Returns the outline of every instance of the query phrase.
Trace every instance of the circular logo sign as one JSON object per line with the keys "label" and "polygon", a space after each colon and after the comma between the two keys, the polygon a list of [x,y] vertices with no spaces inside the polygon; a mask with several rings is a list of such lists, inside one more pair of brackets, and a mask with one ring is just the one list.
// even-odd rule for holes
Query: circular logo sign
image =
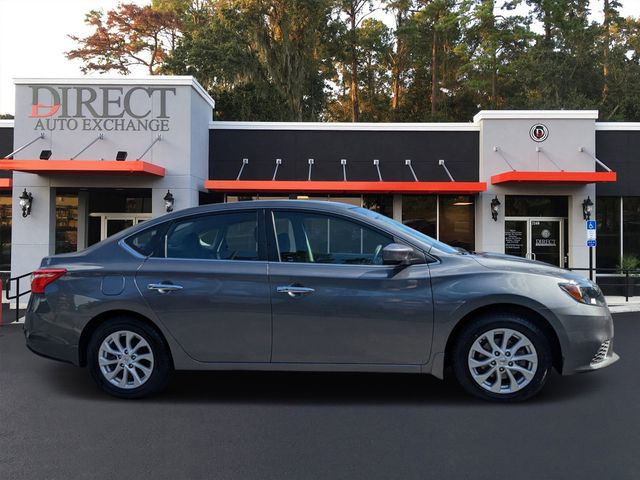
{"label": "circular logo sign", "polygon": [[544,239],[548,239],[551,235],[551,234],[550,230],[546,229],[544,229],[541,231],[541,235]]}
{"label": "circular logo sign", "polygon": [[548,128],[543,124],[536,124],[531,127],[530,132],[530,138],[536,142],[541,142],[545,141],[548,137],[549,133]]}

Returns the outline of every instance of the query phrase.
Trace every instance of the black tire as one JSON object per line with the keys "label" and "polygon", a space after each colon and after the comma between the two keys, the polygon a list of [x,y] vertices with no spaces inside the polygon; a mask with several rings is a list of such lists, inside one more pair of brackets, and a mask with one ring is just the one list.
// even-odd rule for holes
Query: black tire
{"label": "black tire", "polygon": [[[168,350],[163,340],[156,330],[134,318],[122,316],[109,320],[98,327],[90,339],[87,350],[87,365],[92,377],[100,388],[111,395],[121,398],[132,399],[140,398],[152,395],[162,390],[168,383],[172,369]],[[113,384],[107,379],[100,366],[99,361],[100,349],[103,341],[113,334],[122,331],[131,332],[145,341],[149,345],[142,348],[142,352],[147,353],[149,349],[153,356],[153,362],[142,365],[151,366],[151,373],[144,377],[144,383],[136,387],[121,388]],[[127,379],[133,380],[132,373],[127,373]],[[122,372],[118,377],[122,379],[126,373]],[[141,374],[143,370],[137,370],[137,374]],[[114,367],[107,367],[117,369],[118,365]],[[119,367],[121,371],[124,367]]]}
{"label": "black tire", "polygon": [[[465,327],[457,339],[452,352],[452,364],[454,374],[459,384],[468,392],[477,397],[487,400],[503,402],[515,402],[527,400],[537,394],[543,387],[547,380],[553,361],[549,340],[538,326],[526,317],[517,314],[503,313],[489,314],[482,315]],[[475,373],[480,374],[488,372],[490,368],[494,368],[494,374],[486,380],[482,387],[473,377],[472,368],[469,364],[469,354],[476,340],[495,329],[510,329],[527,338],[534,347],[537,358],[537,366],[532,378],[528,380],[519,372],[514,372],[517,377],[529,382],[517,390],[509,392],[510,373],[514,370],[499,362],[509,361],[505,356],[508,348],[488,366],[476,368]],[[490,391],[489,383],[497,384],[499,378],[500,385],[505,391],[499,393]],[[523,365],[533,370],[533,364],[524,360],[517,363],[516,367]],[[484,357],[475,353],[473,358],[484,361],[491,356]],[[499,366],[504,365],[502,369],[505,373],[497,377]],[[515,343],[517,339],[515,336],[510,339]],[[522,354],[527,352],[523,350],[518,350]]]}

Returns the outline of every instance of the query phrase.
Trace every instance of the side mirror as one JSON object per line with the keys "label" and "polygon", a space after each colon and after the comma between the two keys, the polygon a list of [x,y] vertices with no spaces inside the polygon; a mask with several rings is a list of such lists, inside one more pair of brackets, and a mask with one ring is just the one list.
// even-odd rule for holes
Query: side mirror
{"label": "side mirror", "polygon": [[384,265],[409,265],[414,263],[418,263],[418,253],[411,247],[406,245],[395,243],[391,243],[382,249],[382,257]]}

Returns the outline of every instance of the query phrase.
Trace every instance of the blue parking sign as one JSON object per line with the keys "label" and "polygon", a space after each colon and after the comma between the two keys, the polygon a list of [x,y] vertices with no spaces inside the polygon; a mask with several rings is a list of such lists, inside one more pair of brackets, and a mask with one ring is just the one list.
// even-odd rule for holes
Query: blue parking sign
{"label": "blue parking sign", "polygon": [[594,220],[589,220],[585,223],[587,223],[587,227],[586,225],[587,230],[596,230],[596,221]]}
{"label": "blue parking sign", "polygon": [[587,240],[587,247],[596,247],[596,240]]}

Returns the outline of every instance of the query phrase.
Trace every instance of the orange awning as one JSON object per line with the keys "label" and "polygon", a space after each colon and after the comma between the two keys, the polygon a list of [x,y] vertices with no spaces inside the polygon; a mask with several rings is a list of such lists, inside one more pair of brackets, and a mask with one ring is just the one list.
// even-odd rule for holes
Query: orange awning
{"label": "orange awning", "polygon": [[163,177],[165,174],[165,168],[142,161],[90,160],[14,160],[4,159],[0,161],[0,170],[17,171],[38,174],[101,174],[105,175],[122,174],[152,175]]}
{"label": "orange awning", "polygon": [[220,192],[243,192],[260,193],[264,192],[281,193],[353,193],[357,194],[370,193],[405,193],[410,194],[445,193],[470,194],[486,191],[486,182],[423,182],[401,181],[281,181],[261,180],[257,181],[247,180],[207,180],[204,185],[207,189]]}
{"label": "orange awning", "polygon": [[566,183],[579,184],[611,182],[615,182],[617,177],[616,172],[576,172],[554,171],[509,171],[491,176],[491,184],[516,183]]}

